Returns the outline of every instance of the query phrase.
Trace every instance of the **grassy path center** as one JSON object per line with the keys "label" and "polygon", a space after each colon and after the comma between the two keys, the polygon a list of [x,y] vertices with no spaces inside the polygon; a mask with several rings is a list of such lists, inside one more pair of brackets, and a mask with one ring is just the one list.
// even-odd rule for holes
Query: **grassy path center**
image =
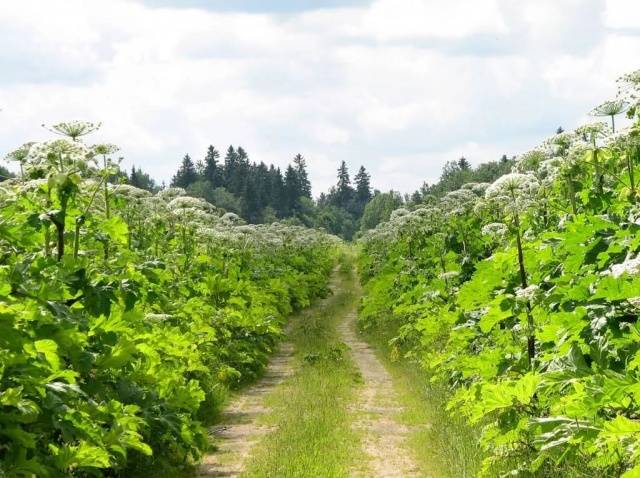
{"label": "grassy path center", "polygon": [[411,453],[407,448],[406,439],[411,430],[397,419],[403,410],[399,404],[392,377],[374,352],[356,332],[357,307],[361,292],[355,276],[352,258],[344,255],[340,268],[334,272],[331,282],[332,295],[292,319],[285,344],[272,361],[264,378],[239,396],[225,412],[223,423],[213,429],[214,438],[219,444],[218,452],[205,457],[199,476],[287,477],[421,477]]}

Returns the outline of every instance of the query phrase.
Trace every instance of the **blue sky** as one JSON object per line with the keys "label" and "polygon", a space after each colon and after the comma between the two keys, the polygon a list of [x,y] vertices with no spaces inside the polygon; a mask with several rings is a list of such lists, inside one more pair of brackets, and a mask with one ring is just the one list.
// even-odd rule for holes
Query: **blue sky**
{"label": "blue sky", "polygon": [[140,166],[159,180],[169,180],[184,153],[201,159],[210,143],[223,150],[230,144],[242,145],[254,160],[285,165],[298,151],[307,158],[316,195],[333,183],[338,162],[345,160],[354,172],[362,163],[372,173],[374,187],[410,192],[424,181],[436,181],[444,162],[464,155],[474,164],[524,152],[546,138],[560,125],[568,129],[587,121],[591,108],[615,95],[615,78],[640,66],[640,2],[633,0],[406,0],[339,1],[181,0],[23,0],[0,5],[0,44],[11,46],[0,49],[0,157],[25,141],[49,138],[41,124],[73,119],[103,121],[103,127],[94,139],[114,142],[121,146],[125,167]]}

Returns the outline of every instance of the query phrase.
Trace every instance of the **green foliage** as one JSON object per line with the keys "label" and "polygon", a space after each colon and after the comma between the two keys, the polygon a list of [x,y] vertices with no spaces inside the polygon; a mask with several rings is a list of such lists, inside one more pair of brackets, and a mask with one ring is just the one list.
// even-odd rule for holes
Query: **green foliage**
{"label": "green foliage", "polygon": [[[247,226],[233,213],[224,214],[206,201],[188,196],[179,188],[164,189],[155,195],[129,185],[106,182],[118,170],[106,148],[89,148],[76,137],[32,145],[22,158],[23,176],[1,183],[0,198],[0,475],[10,477],[37,476],[167,476],[195,461],[208,446],[204,424],[214,418],[227,390],[259,375],[282,332],[285,317],[293,310],[307,306],[314,297],[324,294],[336,239],[316,231],[285,225]],[[69,131],[84,131],[76,122]]]}
{"label": "green foliage", "polygon": [[[568,133],[562,131],[534,150],[515,160],[513,173],[500,177],[492,185],[471,183],[413,210],[397,209],[390,219],[362,237],[360,268],[366,292],[361,311],[361,327],[395,331],[390,343],[395,353],[419,362],[434,380],[451,391],[448,409],[482,430],[481,443],[485,456],[480,476],[637,476],[640,468],[640,374],[640,332],[638,328],[640,279],[640,213],[637,203],[640,121],[632,108],[633,126],[611,135],[606,124],[593,123]],[[640,75],[624,76],[637,99]]]}
{"label": "green foliage", "polygon": [[401,206],[403,202],[399,193],[392,191],[385,193],[376,193],[373,197],[365,206],[362,217],[360,227],[362,231],[364,231],[375,228],[380,223],[388,221],[393,211]]}

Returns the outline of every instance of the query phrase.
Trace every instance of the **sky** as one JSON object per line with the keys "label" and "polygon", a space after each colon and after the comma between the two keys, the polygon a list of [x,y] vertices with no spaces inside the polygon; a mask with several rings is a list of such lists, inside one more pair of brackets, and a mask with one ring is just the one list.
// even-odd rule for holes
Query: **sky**
{"label": "sky", "polygon": [[307,159],[315,196],[335,182],[336,169],[343,159],[353,174],[363,164],[371,174],[374,188],[412,192],[424,182],[436,181],[445,162],[464,156],[475,164],[521,153],[540,143],[560,126],[568,130],[590,120],[588,113],[593,107],[615,96],[617,77],[640,67],[640,0],[54,0],[0,0],[0,158],[26,141],[47,140],[52,135],[40,125],[79,119],[104,123],[93,139],[119,144],[125,168],[135,164],[160,181],[169,181],[184,154],[201,159],[211,143],[224,153],[229,144],[244,146],[252,160],[285,166],[299,152]]}

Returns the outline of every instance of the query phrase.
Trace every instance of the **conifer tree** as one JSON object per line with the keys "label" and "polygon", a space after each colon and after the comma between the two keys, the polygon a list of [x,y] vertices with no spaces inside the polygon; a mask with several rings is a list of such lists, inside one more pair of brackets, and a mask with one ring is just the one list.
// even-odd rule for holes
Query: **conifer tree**
{"label": "conifer tree", "polygon": [[198,175],[194,164],[190,156],[186,154],[179,169],[176,173],[172,180],[171,185],[174,187],[181,187],[185,188],[192,184],[198,180]]}
{"label": "conifer tree", "polygon": [[283,217],[286,213],[287,205],[286,205],[284,189],[284,180],[280,168],[275,168],[272,164],[269,169],[269,197],[268,204],[276,211],[279,216]]}
{"label": "conifer tree", "polygon": [[127,177],[126,172],[124,174],[124,178],[127,183],[138,188],[143,189],[150,191],[154,191],[157,189],[155,181],[152,179],[148,173],[144,173],[141,168],[136,168],[134,164],[131,169],[131,174]]}
{"label": "conifer tree", "polygon": [[363,207],[371,198],[370,176],[367,172],[363,165],[361,166],[358,172],[355,176],[354,179],[356,186],[356,199]]}
{"label": "conifer tree", "polygon": [[351,186],[351,182],[347,166],[343,160],[338,170],[338,181],[336,187],[335,198],[337,206],[346,209],[348,208],[354,192]]}
{"label": "conifer tree", "polygon": [[204,159],[204,163],[202,173],[202,177],[211,184],[212,188],[223,186],[223,166],[217,162],[220,154],[214,146],[210,145],[207,150],[207,153]]}
{"label": "conifer tree", "polygon": [[225,157],[224,166],[224,187],[228,190],[235,193],[233,188],[237,182],[236,176],[238,173],[238,156],[233,146],[231,144],[228,149]]}
{"label": "conifer tree", "polygon": [[297,174],[295,169],[290,163],[286,170],[284,178],[285,208],[286,213],[289,214],[294,215],[298,209],[298,203],[301,196],[301,192]]}
{"label": "conifer tree", "polygon": [[300,191],[300,196],[311,198],[311,184],[309,180],[308,175],[306,168],[306,162],[304,158],[301,154],[297,154],[294,158],[295,171],[297,175],[298,186]]}

